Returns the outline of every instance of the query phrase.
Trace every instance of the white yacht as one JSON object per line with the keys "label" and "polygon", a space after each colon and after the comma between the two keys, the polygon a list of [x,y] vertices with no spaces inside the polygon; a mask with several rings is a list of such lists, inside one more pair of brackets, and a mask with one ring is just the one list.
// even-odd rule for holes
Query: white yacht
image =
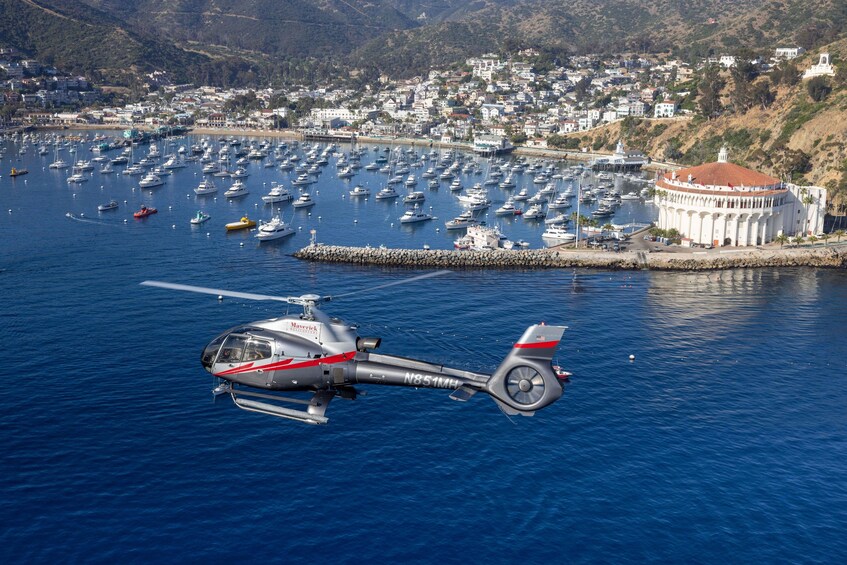
{"label": "white yacht", "polygon": [[249,194],[249,190],[244,183],[237,179],[233,184],[228,190],[224,192],[224,196],[228,198],[236,198],[245,196]]}
{"label": "white yacht", "polygon": [[190,224],[194,225],[198,225],[208,221],[211,217],[210,215],[201,211],[198,211],[195,216],[190,219]]}
{"label": "white yacht", "polygon": [[498,216],[506,216],[520,214],[521,212],[519,209],[515,207],[512,199],[508,199],[503,205],[496,209],[495,214]]}
{"label": "white yacht", "polygon": [[409,175],[404,182],[405,186],[408,187],[413,187],[417,185],[417,180],[415,176],[413,175]]}
{"label": "white yacht", "polygon": [[378,191],[375,197],[376,200],[380,200],[391,199],[399,197],[399,195],[392,186],[388,186]]}
{"label": "white yacht", "polygon": [[355,175],[355,171],[354,171],[349,167],[344,167],[338,171],[337,176],[338,178],[347,179],[351,178]]}
{"label": "white yacht", "polygon": [[163,179],[157,175],[151,172],[142,177],[139,182],[139,186],[142,188],[152,188],[164,185],[165,184]]}
{"label": "white yacht", "polygon": [[571,206],[571,204],[568,197],[560,193],[553,201],[548,204],[548,208],[554,210],[558,210],[567,208]]}
{"label": "white yacht", "polygon": [[490,207],[491,203],[490,199],[483,195],[473,195],[469,201],[462,203],[469,211],[478,211],[486,209]]}
{"label": "white yacht", "polygon": [[537,219],[542,219],[547,216],[543,209],[542,205],[538,204],[533,204],[530,208],[523,212],[523,217],[530,220]]}
{"label": "white yacht", "polygon": [[431,215],[425,213],[416,205],[414,208],[406,210],[405,213],[398,219],[402,223],[413,223],[425,221],[434,219]]}
{"label": "white yacht", "polygon": [[525,201],[529,199],[528,189],[525,187],[520,190],[518,194],[514,195],[513,199],[516,201]]}
{"label": "white yacht", "polygon": [[194,190],[195,194],[199,195],[212,194],[217,192],[218,188],[211,179],[204,179]]}
{"label": "white yacht", "polygon": [[239,179],[246,178],[250,175],[249,174],[246,170],[242,168],[238,168],[236,171],[232,172],[229,176],[233,179]]}
{"label": "white yacht", "polygon": [[417,191],[413,191],[408,194],[403,200],[404,204],[419,204],[425,202],[425,196],[423,192]]}
{"label": "white yacht", "polygon": [[115,172],[115,168],[112,168],[111,163],[107,161],[98,171],[102,174],[111,174]]}
{"label": "white yacht", "polygon": [[623,200],[632,201],[639,200],[640,196],[634,192],[630,192],[620,196],[620,198],[623,202]]}
{"label": "white yacht", "polygon": [[563,225],[559,224],[555,224],[547,227],[546,231],[542,235],[542,239],[552,244],[556,244],[567,243],[575,241],[576,237],[574,233],[567,231],[567,228]]}
{"label": "white yacht", "polygon": [[271,221],[265,223],[261,223],[257,229],[256,238],[261,241],[265,241],[278,239],[295,234],[295,231],[291,226],[282,221],[279,216],[275,216]]}
{"label": "white yacht", "polygon": [[173,155],[166,160],[166,162],[161,166],[165,169],[169,170],[183,168],[187,166],[185,162],[178,159],[176,155]]}
{"label": "white yacht", "polygon": [[370,191],[366,188],[361,186],[362,185],[358,185],[348,192],[351,197],[366,197],[370,195]]}
{"label": "white yacht", "polygon": [[299,198],[293,201],[292,206],[295,208],[307,208],[313,206],[315,203],[315,201],[311,199],[311,195],[307,192],[302,192],[299,197]]}
{"label": "white yacht", "polygon": [[460,191],[464,188],[459,178],[455,178],[452,182],[449,187],[451,191]]}
{"label": "white yacht", "polygon": [[51,169],[64,169],[69,167],[69,164],[65,161],[61,159],[56,159],[54,162],[50,163],[48,167]]}
{"label": "white yacht", "polygon": [[569,219],[565,214],[560,213],[555,216],[544,219],[545,225],[562,225],[568,223]]}
{"label": "white yacht", "polygon": [[300,186],[308,185],[314,182],[311,178],[307,173],[303,173],[298,176],[292,183],[293,185]]}
{"label": "white yacht", "polygon": [[480,224],[479,222],[474,216],[472,211],[466,210],[454,219],[445,222],[445,226],[447,230],[451,230],[464,229],[471,226]]}
{"label": "white yacht", "polygon": [[90,179],[82,173],[75,173],[67,178],[67,183],[74,183],[78,184],[86,182]]}
{"label": "white yacht", "polygon": [[290,192],[281,185],[272,182],[272,187],[268,194],[261,197],[264,202],[270,204],[290,201],[293,197]]}

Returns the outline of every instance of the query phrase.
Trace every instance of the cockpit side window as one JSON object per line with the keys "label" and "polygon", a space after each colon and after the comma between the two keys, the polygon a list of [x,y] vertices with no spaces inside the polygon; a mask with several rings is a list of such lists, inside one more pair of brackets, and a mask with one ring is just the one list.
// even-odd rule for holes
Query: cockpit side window
{"label": "cockpit side window", "polygon": [[243,361],[243,355],[247,338],[246,336],[236,335],[229,334],[220,350],[216,363],[237,363]]}
{"label": "cockpit side window", "polygon": [[247,342],[243,359],[245,361],[251,361],[269,359],[272,354],[272,349],[270,343],[262,340],[251,339],[251,340]]}

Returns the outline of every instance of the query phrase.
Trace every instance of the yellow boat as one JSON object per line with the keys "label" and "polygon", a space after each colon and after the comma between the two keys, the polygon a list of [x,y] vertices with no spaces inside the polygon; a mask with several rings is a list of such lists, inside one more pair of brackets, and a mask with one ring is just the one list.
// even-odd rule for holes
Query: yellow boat
{"label": "yellow boat", "polygon": [[237,222],[228,223],[225,227],[229,231],[251,228],[256,226],[256,222],[250,219],[245,215]]}
{"label": "yellow boat", "polygon": [[19,176],[23,175],[28,174],[28,170],[24,169],[20,169],[12,168],[11,171],[10,176],[13,177]]}

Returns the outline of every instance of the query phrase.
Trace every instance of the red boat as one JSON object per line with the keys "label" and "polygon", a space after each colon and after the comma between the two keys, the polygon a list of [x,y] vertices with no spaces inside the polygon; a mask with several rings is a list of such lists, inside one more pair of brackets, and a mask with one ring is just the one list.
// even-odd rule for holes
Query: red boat
{"label": "red boat", "polygon": [[143,218],[153,214],[157,213],[157,208],[149,208],[145,206],[142,206],[141,209],[132,215],[136,218]]}

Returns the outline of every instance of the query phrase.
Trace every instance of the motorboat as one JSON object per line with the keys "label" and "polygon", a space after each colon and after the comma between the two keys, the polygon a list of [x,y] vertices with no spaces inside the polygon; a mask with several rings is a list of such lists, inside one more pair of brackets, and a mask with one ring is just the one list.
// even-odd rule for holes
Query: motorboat
{"label": "motorboat", "polygon": [[228,190],[223,193],[226,198],[236,198],[245,196],[249,194],[249,189],[238,179]]}
{"label": "motorboat", "polygon": [[235,222],[227,223],[225,227],[227,231],[233,231],[251,228],[256,226],[256,222],[249,219],[245,214],[239,221]]}
{"label": "motorboat", "polygon": [[311,184],[315,181],[306,173],[302,173],[291,183],[294,185],[299,186],[303,186]]}
{"label": "motorboat", "polygon": [[513,199],[516,201],[525,201],[529,199],[528,189],[526,188],[522,188],[519,192],[518,194],[514,195]]}
{"label": "motorboat", "polygon": [[135,164],[128,167],[122,171],[123,175],[133,176],[146,175],[146,170],[142,166]]}
{"label": "motorboat", "polygon": [[265,241],[278,239],[292,235],[296,232],[291,226],[282,221],[279,216],[276,216],[268,222],[260,224],[255,237],[261,241]]}
{"label": "motorboat", "polygon": [[425,202],[425,193],[418,191],[413,191],[408,194],[403,200],[404,204],[419,204]]}
{"label": "motorboat", "polygon": [[73,170],[76,172],[82,172],[91,171],[95,168],[91,161],[87,160],[82,160],[76,162],[73,166]]}
{"label": "motorboat", "polygon": [[211,179],[204,179],[194,190],[195,194],[200,195],[212,194],[217,192],[218,188]]}
{"label": "motorboat", "polygon": [[302,192],[298,198],[291,203],[294,208],[307,208],[313,206],[315,203],[315,201],[311,199],[311,195],[307,192]]}
{"label": "motorboat", "polygon": [[162,166],[164,169],[171,170],[176,169],[183,168],[187,166],[187,164],[179,159],[175,155],[171,155]]}
{"label": "motorboat", "polygon": [[462,184],[460,179],[456,178],[452,182],[449,187],[451,191],[460,191],[464,188]]}
{"label": "motorboat", "polygon": [[516,183],[514,181],[511,173],[499,184],[499,188],[506,190],[514,189],[516,187]]}
{"label": "motorboat", "polygon": [[560,224],[556,224],[552,225],[549,225],[546,230],[542,234],[542,239],[546,241],[554,244],[569,243],[575,241],[576,237],[574,233],[568,231],[564,225]]}
{"label": "motorboat", "polygon": [[467,201],[463,202],[463,205],[470,211],[478,211],[486,209],[490,207],[491,203],[490,199],[483,195],[474,195]]}
{"label": "motorboat", "polygon": [[103,204],[98,205],[98,211],[101,212],[110,210],[117,209],[119,204],[116,200],[111,200],[110,202]]}
{"label": "motorboat", "polygon": [[434,169],[430,167],[420,176],[423,178],[430,179],[435,177],[436,175]]}
{"label": "motorboat", "polygon": [[452,220],[445,222],[445,226],[447,230],[451,230],[464,229],[471,226],[480,224],[479,222],[474,216],[472,211],[466,210]]}
{"label": "motorboat", "polygon": [[195,216],[190,219],[190,223],[193,225],[198,225],[208,221],[211,217],[210,215],[201,211],[198,211]]}
{"label": "motorboat", "polygon": [[405,186],[408,187],[413,187],[417,185],[417,180],[415,176],[413,175],[409,175],[404,182]]}
{"label": "motorboat", "polygon": [[519,215],[521,214],[521,210],[515,207],[513,201],[509,199],[501,206],[495,210],[495,215],[500,216]]}
{"label": "motorboat", "polygon": [[375,197],[376,200],[380,200],[393,199],[399,197],[399,195],[392,186],[388,186],[378,191]]}
{"label": "motorboat", "polygon": [[601,206],[590,214],[595,218],[605,218],[610,217],[614,214],[614,210],[610,207],[605,206]]}
{"label": "motorboat", "polygon": [[69,167],[69,164],[65,161],[61,159],[58,159],[48,165],[49,169],[64,169]]}
{"label": "motorboat", "polygon": [[145,175],[139,182],[139,186],[142,188],[152,188],[164,185],[165,184],[163,179],[157,175],[151,172]]}
{"label": "motorboat", "polygon": [[630,192],[620,196],[621,201],[625,200],[630,201],[640,200],[640,196],[634,192]]}
{"label": "motorboat", "polygon": [[546,214],[541,204],[533,204],[523,213],[523,217],[530,220],[541,219],[545,218]]}
{"label": "motorboat", "polygon": [[268,194],[261,197],[264,202],[270,204],[290,201],[293,197],[290,192],[282,186],[274,183]]}
{"label": "motorboat", "polygon": [[545,225],[560,225],[565,224],[570,220],[567,216],[561,213],[560,213],[555,216],[549,217],[544,220]]}
{"label": "motorboat", "polygon": [[543,204],[547,202],[547,197],[540,192],[538,192],[528,199],[527,203],[532,205],[535,204]]}
{"label": "motorboat", "polygon": [[354,171],[349,167],[344,167],[338,171],[337,176],[338,178],[347,179],[351,178],[355,175],[355,171]]}
{"label": "motorboat", "polygon": [[399,218],[400,223],[413,223],[425,221],[434,219],[432,215],[427,214],[421,210],[419,206],[416,205],[415,207],[406,210],[404,214]]}
{"label": "motorboat", "polygon": [[73,183],[80,184],[86,182],[90,179],[82,173],[75,173],[67,178],[67,183]]}
{"label": "motorboat", "polygon": [[107,161],[98,171],[102,174],[111,174],[115,172],[114,168],[112,167],[110,162]]}
{"label": "motorboat", "polygon": [[439,181],[435,179],[431,179],[428,183],[428,188],[431,190],[435,190],[439,188]]}
{"label": "motorboat", "polygon": [[553,201],[548,204],[548,209],[558,210],[567,208],[571,206],[571,204],[568,197],[562,194],[558,195]]}
{"label": "motorboat", "polygon": [[358,185],[348,192],[351,197],[366,197],[370,195],[370,190],[360,185]]}
{"label": "motorboat", "polygon": [[28,174],[29,171],[26,169],[22,169],[12,168],[9,176],[11,177],[15,177],[24,175]]}
{"label": "motorboat", "polygon": [[140,210],[134,212],[133,216],[136,218],[144,218],[157,213],[157,208],[149,207],[142,205]]}

